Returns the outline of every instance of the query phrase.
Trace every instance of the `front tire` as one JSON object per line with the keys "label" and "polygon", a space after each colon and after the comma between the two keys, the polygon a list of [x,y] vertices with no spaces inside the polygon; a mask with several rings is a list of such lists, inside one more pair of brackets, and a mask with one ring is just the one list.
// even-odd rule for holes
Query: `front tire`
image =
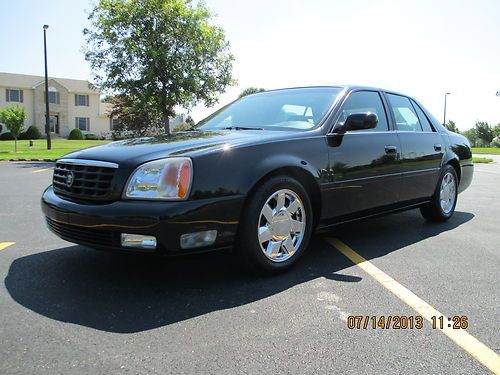
{"label": "front tire", "polygon": [[252,195],[242,214],[237,241],[237,255],[247,269],[262,274],[270,274],[282,272],[290,268],[298,259],[302,255],[308,244],[311,236],[313,225],[313,215],[311,202],[305,188],[296,180],[287,176],[277,176],[266,181]]}
{"label": "front tire", "polygon": [[447,165],[440,177],[437,188],[430,202],[420,208],[422,216],[427,220],[433,222],[443,222],[448,220],[454,213],[457,201],[458,193],[458,180],[456,171],[451,165]]}

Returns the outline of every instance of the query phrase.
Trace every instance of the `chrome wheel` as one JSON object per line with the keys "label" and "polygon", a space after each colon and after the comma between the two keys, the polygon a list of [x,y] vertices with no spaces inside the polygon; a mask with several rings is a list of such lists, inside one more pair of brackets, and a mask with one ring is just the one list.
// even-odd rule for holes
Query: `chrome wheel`
{"label": "chrome wheel", "polygon": [[440,206],[444,214],[448,214],[451,212],[454,206],[456,198],[456,184],[454,175],[450,172],[447,172],[444,176],[441,183],[440,192]]}
{"label": "chrome wheel", "polygon": [[265,256],[270,260],[274,262],[282,262],[287,260],[292,257],[299,248],[303,240],[306,227],[306,216],[304,207],[302,202],[297,194],[291,190],[287,189],[281,189],[272,194],[265,203],[260,213],[257,233],[261,249]]}

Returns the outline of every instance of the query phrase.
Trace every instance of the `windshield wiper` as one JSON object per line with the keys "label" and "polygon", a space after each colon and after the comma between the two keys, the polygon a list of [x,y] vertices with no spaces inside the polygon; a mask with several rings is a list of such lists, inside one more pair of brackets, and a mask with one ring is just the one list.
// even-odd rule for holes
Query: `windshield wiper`
{"label": "windshield wiper", "polygon": [[226,127],[222,129],[229,130],[264,130],[263,128],[253,127],[234,126],[233,126],[229,126],[231,127]]}

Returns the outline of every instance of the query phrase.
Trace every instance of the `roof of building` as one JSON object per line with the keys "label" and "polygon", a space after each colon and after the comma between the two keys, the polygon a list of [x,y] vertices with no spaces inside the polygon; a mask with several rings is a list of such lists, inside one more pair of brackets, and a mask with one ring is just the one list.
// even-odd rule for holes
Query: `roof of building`
{"label": "roof of building", "polygon": [[[20,74],[0,72],[0,86],[16,88],[32,89],[36,87],[40,84],[44,83],[44,77],[40,76]],[[56,81],[63,86],[70,92],[83,93],[100,93],[97,89],[93,88],[92,84],[86,80],[81,80],[53,77],[48,78]]]}

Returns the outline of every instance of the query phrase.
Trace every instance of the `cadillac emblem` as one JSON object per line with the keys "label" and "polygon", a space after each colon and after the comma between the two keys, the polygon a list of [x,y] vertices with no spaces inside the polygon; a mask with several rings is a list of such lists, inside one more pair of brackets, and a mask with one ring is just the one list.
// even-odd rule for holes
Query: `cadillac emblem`
{"label": "cadillac emblem", "polygon": [[65,183],[68,188],[69,188],[73,185],[74,181],[74,176],[73,172],[68,172],[66,176],[66,181]]}

